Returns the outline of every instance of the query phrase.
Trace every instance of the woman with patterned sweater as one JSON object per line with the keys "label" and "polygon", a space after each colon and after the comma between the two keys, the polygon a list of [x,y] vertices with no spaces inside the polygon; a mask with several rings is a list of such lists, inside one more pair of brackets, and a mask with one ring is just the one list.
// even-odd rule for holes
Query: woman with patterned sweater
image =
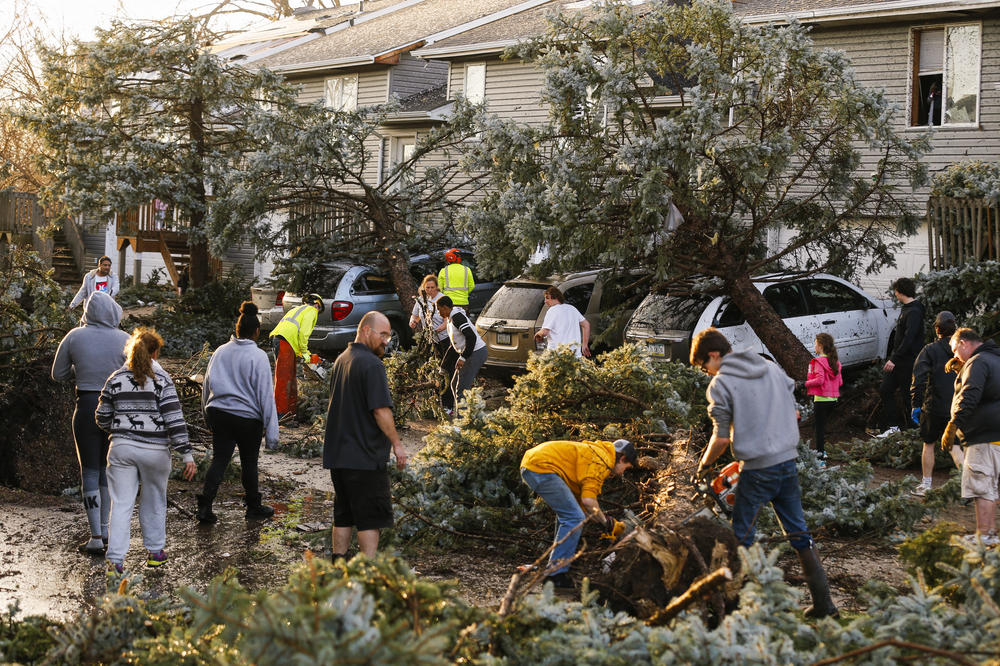
{"label": "woman with patterned sweater", "polygon": [[171,468],[170,448],[182,455],[185,463],[184,478],[190,481],[196,470],[182,410],[172,379],[156,361],[164,340],[151,328],[136,328],[126,346],[126,363],[108,378],[102,391],[96,413],[97,424],[111,435],[111,446],[108,454],[107,477],[112,506],[107,559],[115,571],[122,573],[124,560],[129,547],[131,518],[140,483],[142,488],[139,511],[139,519],[149,567],[158,567],[168,560],[164,551],[166,532],[166,487]]}

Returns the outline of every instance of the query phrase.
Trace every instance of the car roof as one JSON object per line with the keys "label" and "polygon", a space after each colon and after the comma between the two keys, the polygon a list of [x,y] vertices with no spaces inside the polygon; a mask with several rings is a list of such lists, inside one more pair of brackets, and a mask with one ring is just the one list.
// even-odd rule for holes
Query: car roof
{"label": "car roof", "polygon": [[557,285],[571,280],[594,276],[611,269],[602,268],[576,272],[560,273],[543,277],[536,277],[524,275],[505,281],[504,285],[545,285],[543,286]]}

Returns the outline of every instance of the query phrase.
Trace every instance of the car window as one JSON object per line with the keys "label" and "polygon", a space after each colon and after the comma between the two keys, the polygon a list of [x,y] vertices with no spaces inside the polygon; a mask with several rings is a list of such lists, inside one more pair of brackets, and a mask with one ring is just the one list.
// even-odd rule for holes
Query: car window
{"label": "car window", "polygon": [[506,284],[502,286],[494,295],[482,312],[481,316],[499,319],[528,320],[536,320],[543,306],[545,285]]}
{"label": "car window", "polygon": [[645,296],[648,291],[648,282],[635,275],[616,275],[603,280],[600,309],[604,310],[623,305],[630,307],[638,304]]}
{"label": "car window", "polygon": [[321,266],[315,274],[308,276],[304,291],[316,292],[324,296],[332,296],[334,295],[341,280],[344,276],[347,268],[338,266]]}
{"label": "car window", "polygon": [[658,294],[653,294],[646,297],[635,310],[631,321],[639,325],[653,327],[659,330],[674,330],[689,331],[693,330],[705,309],[712,299],[703,297],[687,297]]}
{"label": "car window", "polygon": [[365,273],[357,278],[353,286],[354,293],[359,294],[387,294],[394,293],[394,288],[388,276],[374,273]]}
{"label": "car window", "polygon": [[869,301],[862,295],[842,284],[829,280],[818,279],[809,281],[807,285],[814,310],[817,314],[867,309],[870,305]]}
{"label": "car window", "polygon": [[763,292],[764,297],[782,319],[807,315],[808,311],[802,293],[797,284],[793,283],[782,283],[768,286]]}
{"label": "car window", "polygon": [[430,274],[437,275],[437,270],[434,270],[427,262],[421,262],[417,263],[410,264],[410,272],[417,284],[419,286],[426,275]]}
{"label": "car window", "polygon": [[745,322],[745,318],[740,308],[732,302],[724,301],[721,306],[713,322],[713,326],[720,327],[736,326],[741,325]]}
{"label": "car window", "polygon": [[566,289],[563,294],[565,302],[573,306],[582,314],[586,314],[587,312],[594,287],[593,283],[579,285]]}

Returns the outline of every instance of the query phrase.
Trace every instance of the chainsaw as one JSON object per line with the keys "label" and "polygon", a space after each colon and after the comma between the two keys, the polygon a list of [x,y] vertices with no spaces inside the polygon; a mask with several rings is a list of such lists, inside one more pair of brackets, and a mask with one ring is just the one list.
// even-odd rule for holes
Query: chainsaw
{"label": "chainsaw", "polygon": [[703,477],[695,477],[692,481],[698,494],[705,500],[706,506],[696,511],[682,520],[680,524],[684,524],[698,517],[710,517],[717,516],[724,519],[731,518],[736,497],[736,490],[740,474],[740,465],[739,461],[733,461],[722,468],[715,476]]}

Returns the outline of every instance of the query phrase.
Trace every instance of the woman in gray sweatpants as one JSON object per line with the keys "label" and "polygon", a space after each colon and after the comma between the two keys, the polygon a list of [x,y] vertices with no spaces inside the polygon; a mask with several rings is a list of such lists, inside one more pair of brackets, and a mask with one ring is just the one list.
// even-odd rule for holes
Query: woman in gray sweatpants
{"label": "woman in gray sweatpants", "polygon": [[110,520],[107,559],[116,572],[122,573],[130,539],[131,516],[140,485],[142,489],[139,511],[139,520],[147,556],[147,566],[154,567],[164,564],[167,559],[164,549],[166,533],[166,487],[171,468],[170,448],[182,455],[185,463],[184,478],[190,480],[196,473],[181,406],[172,379],[155,360],[163,344],[162,338],[152,329],[137,328],[126,345],[126,364],[109,377],[102,391],[96,413],[97,424],[111,436],[111,446],[108,454],[107,477],[112,506]]}

